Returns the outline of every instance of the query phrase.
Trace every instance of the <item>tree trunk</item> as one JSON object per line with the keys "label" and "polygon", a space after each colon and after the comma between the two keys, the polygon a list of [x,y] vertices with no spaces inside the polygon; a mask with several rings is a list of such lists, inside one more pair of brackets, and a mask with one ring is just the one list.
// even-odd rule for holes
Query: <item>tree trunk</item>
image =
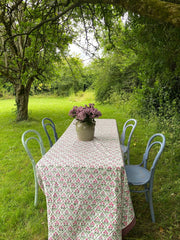
{"label": "tree trunk", "polygon": [[19,85],[15,87],[16,98],[17,112],[17,116],[16,120],[19,121],[27,120],[28,118],[28,107],[29,93],[29,89],[25,88],[25,86],[23,85]]}
{"label": "tree trunk", "polygon": [[165,23],[169,23],[177,27],[180,27],[180,5],[178,1],[174,1],[177,2],[177,3],[165,1],[159,0],[100,0],[81,0],[82,3],[93,3],[95,4],[99,2],[106,4],[118,5],[122,7],[126,10],[135,13],[139,14],[139,15],[148,17],[158,21],[158,22]]}

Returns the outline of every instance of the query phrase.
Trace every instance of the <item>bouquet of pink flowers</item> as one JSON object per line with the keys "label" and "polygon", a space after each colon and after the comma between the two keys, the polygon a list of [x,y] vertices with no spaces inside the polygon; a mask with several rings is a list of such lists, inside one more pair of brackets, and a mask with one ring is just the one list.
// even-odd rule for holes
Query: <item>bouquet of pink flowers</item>
{"label": "bouquet of pink flowers", "polygon": [[99,111],[95,108],[94,109],[94,104],[91,104],[90,102],[89,106],[85,105],[85,107],[79,106],[81,107],[74,106],[72,110],[70,110],[69,115],[70,116],[74,118],[76,118],[76,120],[78,120],[82,122],[86,122],[90,123],[94,121],[95,121],[94,118],[98,118],[98,117],[102,116],[101,112]]}

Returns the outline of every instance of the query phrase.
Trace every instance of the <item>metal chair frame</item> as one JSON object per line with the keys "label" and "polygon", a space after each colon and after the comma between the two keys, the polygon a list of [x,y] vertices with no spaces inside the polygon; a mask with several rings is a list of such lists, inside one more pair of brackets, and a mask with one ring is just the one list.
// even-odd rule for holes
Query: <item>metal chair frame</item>
{"label": "metal chair frame", "polygon": [[[46,117],[47,118],[43,118],[42,121],[42,125],[48,138],[50,146],[51,147],[53,146],[53,142],[48,132],[47,127],[48,126],[52,127],[54,136],[55,143],[58,139],[58,136],[56,130],[55,124],[54,123],[51,119]],[[47,123],[44,122],[47,121]]]}
{"label": "metal chair frame", "polygon": [[[137,124],[137,120],[133,119],[130,119],[126,121],[123,127],[123,129],[120,140],[121,146],[122,151],[124,156],[124,160],[127,161],[128,166],[130,163],[130,146],[132,135],[134,131]],[[128,140],[127,145],[125,145],[126,133],[127,128],[130,128],[128,127],[132,128],[130,133],[128,137]]]}
{"label": "metal chair frame", "polygon": [[[39,187],[37,178],[36,169],[36,163],[29,148],[28,147],[28,142],[32,140],[34,140],[38,142],[40,146],[40,149],[42,156],[46,153],[42,139],[39,133],[35,130],[30,129],[30,130],[25,131],[22,135],[22,143],[31,161],[33,168],[35,184],[35,193],[34,206],[37,206],[38,200],[38,189]],[[32,134],[35,136],[32,136],[26,139],[26,135],[28,134]]]}
{"label": "metal chair frame", "polygon": [[[163,134],[159,133],[157,133],[152,136],[149,140],[146,147],[145,153],[144,153],[142,162],[138,165],[126,165],[125,168],[127,174],[128,182],[130,185],[137,186],[144,186],[144,190],[136,190],[130,189],[131,193],[132,192],[140,193],[145,192],[146,201],[149,202],[150,211],[151,215],[152,222],[155,222],[155,218],[153,204],[152,196],[153,190],[153,184],[155,169],[156,165],[161,154],[165,146],[165,138]],[[150,149],[157,144],[159,145],[159,150],[156,155],[154,159],[153,163],[149,171],[147,168],[147,165]],[[157,137],[161,137],[163,141],[152,141]]]}

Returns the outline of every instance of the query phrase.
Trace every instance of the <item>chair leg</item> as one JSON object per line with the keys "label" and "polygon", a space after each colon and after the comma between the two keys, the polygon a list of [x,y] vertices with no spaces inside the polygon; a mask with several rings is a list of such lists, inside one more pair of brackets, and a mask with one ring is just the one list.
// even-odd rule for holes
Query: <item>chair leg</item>
{"label": "chair leg", "polygon": [[128,164],[129,166],[128,156],[127,152],[123,152],[123,157],[125,165],[127,165]]}
{"label": "chair leg", "polygon": [[151,215],[152,222],[154,223],[155,222],[155,218],[153,205],[152,194],[152,190],[150,190],[149,193],[149,203]]}
{"label": "chair leg", "polygon": [[35,193],[34,206],[36,207],[38,203],[38,184],[35,184]]}
{"label": "chair leg", "polygon": [[129,150],[127,153],[127,163],[129,166],[130,162],[130,159]]}
{"label": "chair leg", "polygon": [[39,187],[36,174],[34,171],[35,185],[35,193],[34,206],[36,207],[38,203],[38,189]]}
{"label": "chair leg", "polygon": [[149,198],[148,191],[146,191],[147,189],[147,183],[144,187],[145,191],[145,197],[147,202],[149,202]]}

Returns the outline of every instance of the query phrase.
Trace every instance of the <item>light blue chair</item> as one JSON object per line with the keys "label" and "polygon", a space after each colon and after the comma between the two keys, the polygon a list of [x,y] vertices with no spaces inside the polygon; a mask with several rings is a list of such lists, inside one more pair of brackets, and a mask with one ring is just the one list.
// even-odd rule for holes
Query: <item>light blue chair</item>
{"label": "light blue chair", "polygon": [[[121,145],[121,149],[123,153],[125,163],[126,161],[129,166],[130,162],[130,146],[132,135],[134,131],[137,124],[137,121],[134,119],[130,119],[126,121],[123,127],[123,129],[120,140]],[[131,130],[129,134],[129,136],[127,136],[127,129],[130,128]],[[125,144],[125,141],[127,141],[127,144]]]}
{"label": "light blue chair", "polygon": [[[40,149],[42,156],[46,153],[43,142],[41,137],[39,133],[35,130],[26,130],[22,135],[22,143],[31,161],[33,168],[34,173],[35,187],[35,193],[34,206],[37,206],[38,198],[38,183],[36,171],[36,163],[28,146],[28,142],[31,141],[37,141],[39,143]],[[29,136],[29,137],[26,136],[30,135]]]}
{"label": "light blue chair", "polygon": [[49,126],[53,129],[54,141],[56,142],[58,140],[58,136],[56,130],[55,124],[54,123],[51,119],[46,117],[47,118],[43,118],[42,121],[42,125],[48,138],[50,146],[51,147],[53,146],[53,142],[47,129],[47,126]]}
{"label": "light blue chair", "polygon": [[[145,152],[143,156],[143,160],[141,164],[137,165],[126,165],[125,168],[127,175],[128,182],[130,186],[130,191],[132,192],[136,192],[140,193],[145,192],[145,195],[146,199],[149,203],[152,221],[153,222],[155,222],[155,218],[154,213],[152,196],[153,190],[153,182],[155,170],[156,165],[161,154],[165,146],[165,138],[163,134],[159,133],[152,135],[147,144]],[[152,147],[153,147],[156,153],[152,166],[151,166],[150,170],[148,170],[147,165],[147,161],[149,157],[149,153]],[[144,190],[135,190],[131,189],[131,185],[136,186],[144,186]],[[157,145],[160,147],[155,147],[155,145]]]}

